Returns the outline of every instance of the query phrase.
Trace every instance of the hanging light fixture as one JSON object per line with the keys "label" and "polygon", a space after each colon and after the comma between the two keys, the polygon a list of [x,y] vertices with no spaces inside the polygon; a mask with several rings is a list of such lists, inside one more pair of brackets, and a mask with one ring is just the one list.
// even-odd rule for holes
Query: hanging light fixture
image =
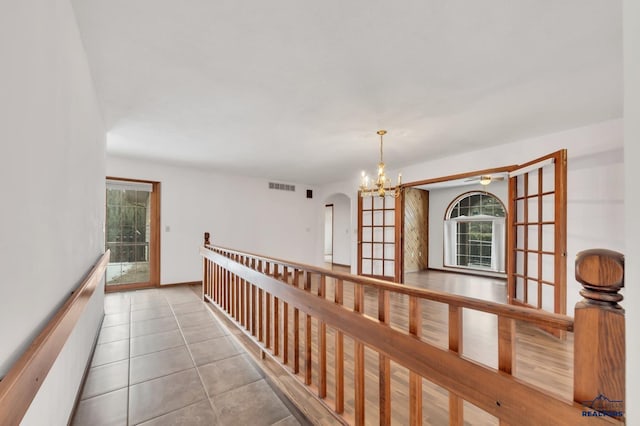
{"label": "hanging light fixture", "polygon": [[489,185],[492,181],[492,177],[489,175],[484,175],[480,177],[479,182],[481,185],[485,186]]}
{"label": "hanging light fixture", "polygon": [[386,197],[384,196],[397,197],[400,195],[401,173],[398,174],[398,180],[396,186],[391,186],[391,181],[386,177],[385,170],[385,165],[383,161],[383,136],[388,132],[385,130],[380,130],[376,133],[380,136],[380,162],[378,163],[377,178],[370,187],[370,180],[365,171],[362,171],[361,182],[359,189],[362,197],[373,196]]}

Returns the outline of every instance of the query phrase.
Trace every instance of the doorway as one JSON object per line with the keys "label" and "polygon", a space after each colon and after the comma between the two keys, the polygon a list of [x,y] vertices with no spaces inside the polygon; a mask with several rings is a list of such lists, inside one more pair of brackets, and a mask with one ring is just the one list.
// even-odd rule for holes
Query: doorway
{"label": "doorway", "polygon": [[334,205],[332,204],[325,205],[324,227],[325,231],[324,242],[324,262],[331,264],[333,263],[333,247],[334,239],[333,241],[334,225]]}
{"label": "doorway", "polygon": [[[522,164],[481,170],[403,184],[402,193],[392,208],[388,200],[375,198],[365,204],[360,200],[358,214],[359,225],[358,252],[359,273],[387,278],[391,276],[398,283],[404,282],[406,248],[405,221],[406,200],[409,188],[429,191],[426,205],[430,215],[427,230],[430,240],[439,240],[439,247],[428,246],[427,269],[433,269],[439,263],[444,270],[452,270],[445,265],[453,266],[461,272],[465,269],[487,269],[486,275],[506,277],[508,303],[564,314],[566,310],[566,180],[567,150],[561,150]],[[433,215],[436,205],[433,189],[437,186],[447,198],[448,214]],[[500,185],[504,188],[504,203],[491,202],[484,207],[484,201],[492,201],[487,197],[493,190],[495,196]],[[453,196],[443,189],[449,189],[458,194],[460,186],[477,185],[478,191]],[[457,214],[450,214],[464,197],[468,205],[459,205]],[[444,247],[447,228],[450,235],[448,252]],[[507,212],[498,215],[499,206]],[[499,247],[506,235],[506,246]],[[479,209],[479,213],[472,213],[473,208]],[[445,224],[447,219],[451,222],[449,228]],[[395,265],[395,274],[390,272]]]}
{"label": "doorway", "polygon": [[137,180],[108,177],[106,183],[105,248],[111,251],[110,261],[106,271],[106,291],[115,291],[158,286],[160,277],[159,234],[159,182]]}
{"label": "doorway", "polygon": [[323,253],[325,262],[331,267],[350,267],[352,255],[351,250],[352,237],[351,214],[351,200],[345,193],[335,193],[325,198],[323,215],[324,229]]}

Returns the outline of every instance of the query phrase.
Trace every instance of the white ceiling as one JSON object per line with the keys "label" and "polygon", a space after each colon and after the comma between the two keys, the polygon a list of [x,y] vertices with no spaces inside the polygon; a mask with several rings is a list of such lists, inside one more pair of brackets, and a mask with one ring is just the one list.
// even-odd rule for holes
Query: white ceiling
{"label": "white ceiling", "polygon": [[571,128],[622,116],[622,13],[620,0],[499,0],[477,1],[447,0],[367,0],[306,2],[297,0],[250,1],[176,0],[72,0],[108,129],[107,152],[116,155],[145,158],[291,182],[314,184],[358,177],[360,169],[374,170],[378,152],[377,130],[385,127],[385,160],[392,169],[429,159]]}

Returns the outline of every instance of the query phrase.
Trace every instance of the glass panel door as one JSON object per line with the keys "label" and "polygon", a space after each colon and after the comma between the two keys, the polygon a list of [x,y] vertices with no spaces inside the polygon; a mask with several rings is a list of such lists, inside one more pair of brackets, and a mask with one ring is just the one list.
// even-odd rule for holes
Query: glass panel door
{"label": "glass panel door", "polygon": [[390,280],[394,280],[396,276],[395,231],[396,199],[373,196],[363,197],[359,195],[358,204],[358,274]]}
{"label": "glass panel door", "polygon": [[509,189],[510,221],[508,274],[508,293],[509,303],[545,310],[561,314],[566,314],[566,150],[561,150],[530,162],[510,172]]}
{"label": "glass panel door", "polygon": [[107,267],[106,278],[107,287],[137,284],[154,285],[156,280],[153,272],[154,232],[157,225],[153,223],[153,183],[146,183],[109,179],[106,188],[106,249],[111,250],[110,262]]}

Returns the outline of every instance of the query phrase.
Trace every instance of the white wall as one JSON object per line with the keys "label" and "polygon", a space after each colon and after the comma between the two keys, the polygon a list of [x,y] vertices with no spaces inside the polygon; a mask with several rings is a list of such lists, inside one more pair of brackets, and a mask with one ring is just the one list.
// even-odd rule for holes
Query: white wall
{"label": "white wall", "polygon": [[624,66],[625,78],[624,123],[625,177],[627,184],[625,188],[625,218],[626,222],[625,237],[625,299],[622,303],[627,315],[627,365],[626,384],[627,388],[626,403],[626,420],[629,425],[640,424],[640,367],[637,361],[640,357],[640,335],[633,325],[640,324],[640,311],[638,307],[640,300],[640,250],[637,245],[640,240],[640,226],[638,226],[638,211],[640,211],[640,197],[638,197],[638,164],[640,164],[640,81],[638,77],[640,73],[640,3],[636,0],[625,0],[623,17],[624,39]]}
{"label": "white wall", "polygon": [[268,189],[269,180],[223,174],[202,170],[118,157],[107,156],[107,176],[143,179],[161,182],[161,285],[202,280],[202,261],[198,251],[203,242],[203,232],[210,231],[213,244],[269,256],[307,263],[314,263],[314,246],[317,231],[324,229],[313,221],[316,210],[325,212],[316,197],[307,200],[305,190],[313,188],[296,183],[296,192]]}
{"label": "white wall", "polygon": [[[0,15],[0,56],[2,63],[0,82],[0,179],[2,183],[0,217],[0,298],[2,305],[0,312],[0,376],[4,376],[14,363],[81,281],[103,251],[104,195],[104,129],[86,59],[72,8],[68,0],[22,0],[4,3]],[[97,290],[27,414],[24,424],[66,424],[103,312],[103,293]]]}
{"label": "white wall", "polygon": [[466,192],[479,190],[486,191],[495,196],[506,206],[507,194],[508,186],[505,181],[497,181],[492,183],[486,188],[480,185],[463,186],[461,187],[436,189],[429,190],[429,260],[428,267],[431,269],[437,269],[452,270],[458,272],[464,272],[459,268],[452,268],[444,267],[444,251],[443,247],[444,241],[444,227],[443,223],[445,216],[446,210],[453,200]]}
{"label": "white wall", "polygon": [[343,265],[351,265],[351,219],[350,202],[349,197],[344,194],[335,194],[328,197],[323,204],[334,204],[333,221],[333,226],[334,230],[333,235],[333,263]]}
{"label": "white wall", "polygon": [[[572,316],[575,304],[580,298],[578,292],[580,287],[574,279],[574,262],[577,252],[586,249],[599,247],[622,251],[625,242],[623,190],[624,185],[623,124],[621,119],[615,119],[575,129],[524,140],[409,166],[402,168],[403,182],[410,182],[484,169],[523,163],[563,148],[568,148],[568,203],[567,207],[568,221],[567,288],[567,313]],[[360,178],[356,171],[352,180],[334,183],[318,188],[319,195],[342,192],[352,196],[352,259],[352,273],[356,271],[357,211],[354,207]],[[322,249],[322,241],[316,241],[316,258]],[[316,222],[323,220],[320,210],[316,215]],[[398,169],[388,171],[391,176],[397,173]]]}

